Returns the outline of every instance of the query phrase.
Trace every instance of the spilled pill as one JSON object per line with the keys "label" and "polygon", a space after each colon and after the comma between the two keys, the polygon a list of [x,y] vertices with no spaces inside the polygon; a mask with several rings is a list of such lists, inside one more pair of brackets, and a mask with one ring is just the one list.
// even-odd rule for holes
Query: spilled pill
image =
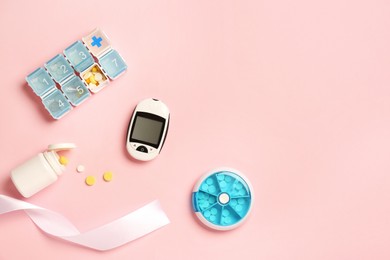
{"label": "spilled pill", "polygon": [[76,169],[77,171],[77,172],[81,173],[85,171],[85,166],[83,165],[78,165]]}
{"label": "spilled pill", "polygon": [[111,181],[113,176],[112,172],[108,171],[104,173],[103,176],[104,181],[109,182]]}
{"label": "spilled pill", "polygon": [[86,176],[85,183],[89,186],[91,186],[95,184],[96,180],[94,176],[88,176],[87,178]]}

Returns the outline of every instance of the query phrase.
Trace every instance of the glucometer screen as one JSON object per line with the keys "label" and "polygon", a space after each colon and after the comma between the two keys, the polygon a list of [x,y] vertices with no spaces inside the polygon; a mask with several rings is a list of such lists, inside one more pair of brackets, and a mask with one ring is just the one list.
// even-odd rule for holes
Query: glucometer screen
{"label": "glucometer screen", "polygon": [[132,133],[129,141],[134,141],[144,143],[152,146],[158,148],[161,139],[165,121],[164,119],[150,114],[145,116],[140,115],[145,113],[140,113],[136,115],[135,122],[133,126]]}

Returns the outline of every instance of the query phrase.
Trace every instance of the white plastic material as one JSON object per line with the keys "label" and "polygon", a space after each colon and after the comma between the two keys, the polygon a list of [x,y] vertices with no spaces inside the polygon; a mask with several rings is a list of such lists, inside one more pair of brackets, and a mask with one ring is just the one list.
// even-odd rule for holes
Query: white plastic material
{"label": "white plastic material", "polygon": [[50,145],[48,151],[40,153],[11,171],[11,177],[12,181],[19,192],[26,198],[28,198],[45,188],[56,181],[61,174],[65,171],[65,167],[59,163],[59,157],[56,151],[73,149],[76,146],[73,144],[56,144],[54,145]]}
{"label": "white plastic material", "polygon": [[70,150],[76,148],[76,145],[73,143],[60,143],[56,144],[52,144],[48,146],[48,150],[51,151],[59,151]]}
{"label": "white plastic material", "polygon": [[[126,147],[129,154],[134,158],[138,160],[144,161],[148,161],[154,159],[160,152],[163,146],[168,129],[170,114],[168,107],[161,101],[156,99],[149,98],[141,101],[137,105],[134,111],[131,119],[129,124],[127,136]],[[162,124],[162,126],[158,143],[154,144],[154,145],[147,142],[147,140],[136,140],[136,138],[133,138],[134,129],[137,124],[136,122],[139,115],[149,121],[158,122]],[[149,132],[154,130],[154,127],[143,129],[145,133]],[[154,117],[158,117],[160,121],[152,118]],[[141,112],[143,115],[141,116]]]}

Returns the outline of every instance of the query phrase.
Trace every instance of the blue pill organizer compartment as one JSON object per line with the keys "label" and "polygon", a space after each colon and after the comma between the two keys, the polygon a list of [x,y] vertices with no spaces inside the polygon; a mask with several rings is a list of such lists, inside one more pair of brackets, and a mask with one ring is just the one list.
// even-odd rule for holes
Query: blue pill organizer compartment
{"label": "blue pill organizer compartment", "polygon": [[67,58],[76,71],[80,73],[81,72],[85,70],[89,67],[94,63],[94,60],[92,56],[89,52],[88,50],[81,41],[77,41],[63,51],[65,52],[64,53]]}
{"label": "blue pill organizer compartment", "polygon": [[114,50],[112,50],[109,52],[101,58],[100,57],[99,62],[106,73],[109,77],[110,79],[114,79],[118,78],[121,74],[125,72],[127,68],[127,66],[125,62],[118,52]]}
{"label": "blue pill organizer compartment", "polygon": [[54,80],[58,83],[64,82],[67,78],[73,75],[74,71],[68,62],[63,55],[59,54],[58,54],[50,60],[45,64],[45,67]]}
{"label": "blue pill organizer compartment", "polygon": [[60,118],[72,110],[72,105],[77,106],[83,102],[91,96],[91,92],[96,93],[105,87],[109,85],[109,79],[114,80],[128,69],[125,62],[118,52],[112,48],[108,38],[102,30],[96,29],[87,36],[82,38],[83,41],[78,40],[65,49],[62,54],[57,55],[45,63],[44,67],[39,68],[26,77],[26,81],[36,95],[40,97],[46,109],[55,120]]}
{"label": "blue pill organizer compartment", "polygon": [[48,95],[45,96],[42,100],[43,103],[46,109],[49,111],[53,118],[58,119],[60,118],[67,113],[72,109],[72,107],[65,97],[62,92],[57,89],[56,89]]}
{"label": "blue pill organizer compartment", "polygon": [[27,75],[26,80],[31,88],[32,88],[35,94],[41,97],[48,92],[54,89],[55,89],[56,85],[55,83],[48,73],[44,68],[39,68],[33,72],[28,76]]}
{"label": "blue pill organizer compartment", "polygon": [[220,230],[230,230],[235,228],[242,224],[249,214],[253,203],[253,193],[251,185],[247,179],[239,172],[235,170],[226,168],[221,168],[210,172],[200,179],[195,186],[192,195],[193,210],[202,223],[213,229]]}
{"label": "blue pill organizer compartment", "polygon": [[87,99],[91,94],[90,93],[87,88],[79,77],[75,76],[69,80],[62,85],[61,89],[67,98],[73,106],[77,106]]}

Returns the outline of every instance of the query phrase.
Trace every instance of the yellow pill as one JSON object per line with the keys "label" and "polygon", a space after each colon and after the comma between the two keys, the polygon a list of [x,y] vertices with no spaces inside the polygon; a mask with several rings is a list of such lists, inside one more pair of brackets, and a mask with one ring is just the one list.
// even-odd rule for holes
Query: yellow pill
{"label": "yellow pill", "polygon": [[85,80],[88,85],[90,83],[90,79],[88,78]]}
{"label": "yellow pill", "polygon": [[90,82],[94,84],[97,84],[97,82],[94,77],[95,76],[90,76],[92,77],[89,77]]}
{"label": "yellow pill", "polygon": [[62,165],[66,166],[67,165],[69,161],[67,157],[63,156],[60,156],[59,159],[59,163]]}
{"label": "yellow pill", "polygon": [[98,71],[97,67],[93,67],[92,70],[92,72],[97,72]]}
{"label": "yellow pill", "polygon": [[109,182],[111,181],[113,176],[112,172],[108,171],[104,173],[103,177],[104,181]]}
{"label": "yellow pill", "polygon": [[96,180],[94,176],[88,176],[87,178],[86,176],[85,183],[89,186],[91,186],[95,184]]}

